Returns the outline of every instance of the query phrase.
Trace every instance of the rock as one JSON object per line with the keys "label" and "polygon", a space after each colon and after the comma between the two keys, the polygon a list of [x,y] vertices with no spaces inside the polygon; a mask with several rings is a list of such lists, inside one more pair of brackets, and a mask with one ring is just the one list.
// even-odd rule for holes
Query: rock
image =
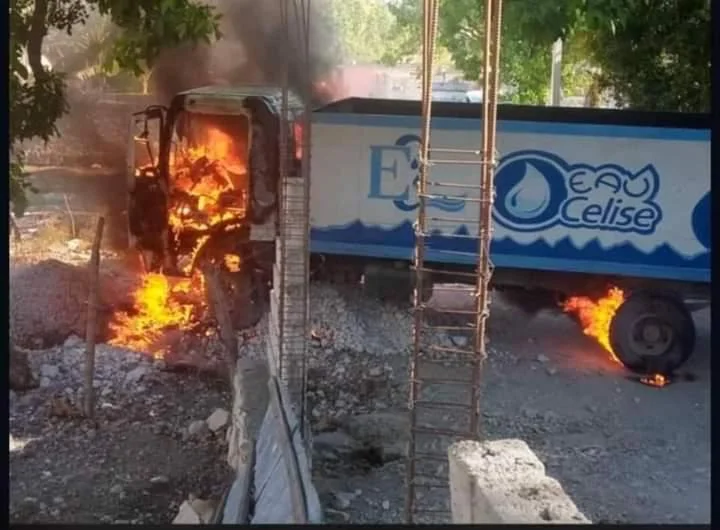
{"label": "rock", "polygon": [[175,518],[173,519],[172,524],[191,524],[195,525],[198,524],[202,524],[200,517],[188,501],[184,501],[181,505]]}
{"label": "rock", "polygon": [[549,357],[543,354],[539,354],[537,357],[537,361],[541,363],[545,363],[550,361]]}
{"label": "rock", "polygon": [[558,371],[556,368],[552,367],[548,367],[546,370],[546,373],[551,376],[552,376],[556,375]]}
{"label": "rock", "polygon": [[373,377],[379,377],[383,375],[383,369],[380,367],[371,367],[368,372],[368,376]]}
{"label": "rock", "polygon": [[192,508],[199,517],[201,524],[210,524],[212,520],[216,507],[216,503],[212,501],[195,498],[189,501]]}
{"label": "rock", "polygon": [[89,243],[81,239],[76,238],[69,240],[66,244],[67,248],[72,251],[76,252],[84,250],[88,250],[90,247]]}
{"label": "rock", "polygon": [[351,453],[359,448],[360,444],[351,436],[341,431],[335,431],[333,432],[326,432],[313,436],[313,448],[319,451],[324,452],[329,451],[343,455]]}
{"label": "rock", "polygon": [[386,500],[382,502],[382,508],[385,510],[389,510],[390,508],[390,502]]}
{"label": "rock", "polygon": [[131,385],[137,383],[148,373],[149,369],[145,366],[142,365],[135,368],[126,374],[125,379],[125,385]]}
{"label": "rock", "polygon": [[375,447],[381,450],[384,462],[405,457],[409,428],[409,418],[406,412],[376,412],[374,413],[362,414],[349,417],[342,422],[342,428],[359,443],[366,446]]}
{"label": "rock", "polygon": [[154,485],[163,485],[167,484],[171,481],[170,480],[167,476],[163,475],[157,475],[159,476],[155,476],[150,479],[150,483]]}
{"label": "rock", "polygon": [[188,426],[187,431],[188,436],[195,437],[199,436],[208,431],[208,426],[206,422],[207,421],[199,420],[194,421]]}
{"label": "rock", "polygon": [[230,415],[228,411],[220,408],[218,408],[207,418],[206,422],[208,427],[212,432],[216,432],[225,427],[228,423]]}
{"label": "rock", "polygon": [[65,341],[63,345],[63,349],[72,349],[82,347],[85,341],[76,335],[72,334]]}
{"label": "rock", "polygon": [[117,484],[111,487],[109,491],[111,495],[121,495],[124,491],[123,485]]}
{"label": "rock", "polygon": [[40,369],[41,376],[46,377],[51,379],[57,377],[60,373],[59,369],[56,365],[43,364]]}
{"label": "rock", "polygon": [[452,334],[448,336],[450,341],[455,347],[462,348],[467,347],[469,340],[468,336],[464,335],[458,335]]}
{"label": "rock", "polygon": [[352,502],[355,498],[355,494],[346,492],[336,492],[334,494],[335,504],[337,508],[342,509],[340,510],[349,508]]}
{"label": "rock", "polygon": [[10,389],[17,391],[29,390],[38,387],[38,381],[34,376],[28,361],[27,354],[12,346],[10,348],[10,360],[9,375]]}
{"label": "rock", "polygon": [[51,386],[52,384],[52,380],[46,377],[41,377],[39,386],[42,388],[47,388]]}

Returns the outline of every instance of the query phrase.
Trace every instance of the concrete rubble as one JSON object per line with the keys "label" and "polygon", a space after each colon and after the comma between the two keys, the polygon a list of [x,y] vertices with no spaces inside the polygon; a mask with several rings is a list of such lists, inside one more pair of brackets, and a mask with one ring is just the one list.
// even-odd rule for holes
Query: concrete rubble
{"label": "concrete rubble", "polygon": [[210,524],[216,508],[216,504],[210,501],[197,498],[190,496],[190,498],[182,503],[175,518],[173,519],[172,524],[185,525]]}
{"label": "concrete rubble", "polygon": [[556,480],[546,475],[545,467],[524,441],[515,439],[484,442],[464,441],[453,444],[448,451],[453,522],[457,524],[590,524],[589,520],[581,513]]}

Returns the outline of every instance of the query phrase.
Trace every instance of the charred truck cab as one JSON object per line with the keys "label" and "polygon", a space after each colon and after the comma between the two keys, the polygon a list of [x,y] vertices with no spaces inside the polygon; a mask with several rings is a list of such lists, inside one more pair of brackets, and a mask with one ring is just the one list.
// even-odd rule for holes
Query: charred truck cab
{"label": "charred truck cab", "polygon": [[[289,174],[300,171],[294,132],[303,107],[290,97],[288,116],[282,116],[281,91],[275,88],[218,86],[193,89],[176,95],[168,107],[152,106],[133,116],[128,162],[128,216],[130,243],[140,254],[145,272],[158,272],[170,276],[190,276],[202,260],[212,260],[242,283],[266,284],[273,268],[281,158],[285,155]],[[281,127],[287,127],[287,145],[281,146]]]}

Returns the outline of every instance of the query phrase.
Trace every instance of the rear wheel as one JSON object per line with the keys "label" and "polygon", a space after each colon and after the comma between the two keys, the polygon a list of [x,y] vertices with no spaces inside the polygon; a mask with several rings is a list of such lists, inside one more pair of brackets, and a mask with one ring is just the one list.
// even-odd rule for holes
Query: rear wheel
{"label": "rear wheel", "polygon": [[644,291],[631,295],[618,309],[610,325],[610,343],[619,360],[629,369],[636,373],[669,375],[687,361],[694,351],[696,335],[695,326],[690,313],[680,299],[669,295]]}

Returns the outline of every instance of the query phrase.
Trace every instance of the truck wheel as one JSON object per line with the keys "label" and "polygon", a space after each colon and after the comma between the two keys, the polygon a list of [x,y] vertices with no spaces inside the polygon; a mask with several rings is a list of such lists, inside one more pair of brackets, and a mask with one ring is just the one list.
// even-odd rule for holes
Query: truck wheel
{"label": "truck wheel", "polygon": [[682,302],[676,298],[657,293],[644,292],[632,294],[619,308],[610,324],[610,344],[619,360],[630,370],[637,373],[669,375],[683,364],[693,353],[696,336],[695,326],[690,313]]}

